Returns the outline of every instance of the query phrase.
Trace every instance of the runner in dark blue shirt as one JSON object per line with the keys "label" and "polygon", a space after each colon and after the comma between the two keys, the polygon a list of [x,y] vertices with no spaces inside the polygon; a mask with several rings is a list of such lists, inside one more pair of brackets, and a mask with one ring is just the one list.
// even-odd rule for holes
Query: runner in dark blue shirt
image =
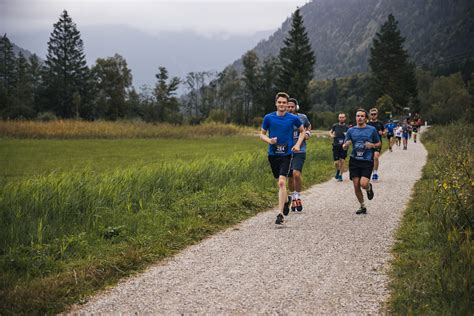
{"label": "runner in dark blue shirt", "polygon": [[366,110],[362,109],[358,109],[356,113],[356,119],[357,125],[351,128],[347,131],[343,148],[346,150],[352,143],[352,150],[349,162],[349,168],[350,178],[353,182],[355,194],[360,204],[360,208],[356,212],[356,214],[364,214],[368,212],[364,203],[364,198],[362,192],[361,187],[366,190],[368,199],[372,200],[374,196],[372,185],[370,182],[370,177],[372,172],[374,161],[374,148],[380,147],[380,138],[375,128],[366,124],[367,116]]}
{"label": "runner in dark blue shirt", "polygon": [[[287,113],[287,105],[289,97],[286,93],[280,92],[276,95],[275,102],[277,111],[266,115],[263,120],[261,133],[260,136],[261,140],[269,144],[268,149],[268,158],[274,177],[278,179],[279,193],[279,214],[277,215],[276,224],[283,224],[284,219],[283,215],[288,215],[290,202],[292,197],[287,195],[286,182],[290,169],[292,153],[300,151],[300,147],[304,139],[304,127],[297,115]],[[293,137],[294,127],[297,127],[300,134],[298,139],[295,144]]]}
{"label": "runner in dark blue shirt", "polygon": [[392,151],[392,147],[394,143],[395,139],[394,134],[395,134],[394,129],[398,126],[391,120],[390,119],[389,123],[385,124],[385,128],[387,132],[386,136],[389,143],[389,149],[391,153]]}
{"label": "runner in dark blue shirt", "polygon": [[345,113],[339,113],[338,118],[339,122],[333,125],[330,131],[330,135],[333,139],[333,144],[332,148],[333,152],[333,158],[336,171],[335,179],[340,182],[343,182],[342,175],[344,166],[344,162],[347,155],[347,151],[342,148],[344,141],[346,133],[349,128],[345,123],[346,119]]}

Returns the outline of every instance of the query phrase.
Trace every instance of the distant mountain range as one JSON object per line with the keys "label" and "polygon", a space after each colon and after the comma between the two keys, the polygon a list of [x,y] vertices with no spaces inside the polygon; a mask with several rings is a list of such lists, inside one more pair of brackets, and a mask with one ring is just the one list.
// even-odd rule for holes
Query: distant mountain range
{"label": "distant mountain range", "polygon": [[[474,57],[474,0],[314,0],[300,8],[311,43],[317,59],[314,76],[318,79],[334,78],[367,71],[368,67],[367,61],[370,53],[370,47],[375,34],[380,30],[380,26],[387,20],[388,15],[392,13],[399,22],[401,33],[406,39],[405,45],[411,57],[418,65],[425,64],[433,65],[458,60],[468,57]],[[277,31],[266,40],[261,42],[254,48],[259,58],[278,55],[280,49],[291,28],[291,20],[287,19]],[[233,64],[239,69],[243,68],[240,59]]]}

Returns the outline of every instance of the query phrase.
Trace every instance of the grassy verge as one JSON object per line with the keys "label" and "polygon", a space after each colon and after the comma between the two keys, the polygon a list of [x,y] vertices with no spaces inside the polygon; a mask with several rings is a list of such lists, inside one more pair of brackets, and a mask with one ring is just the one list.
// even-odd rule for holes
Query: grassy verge
{"label": "grassy verge", "polygon": [[416,183],[413,198],[408,207],[397,235],[398,240],[393,251],[394,255],[391,286],[392,295],[389,305],[389,313],[400,314],[468,315],[473,312],[474,274],[474,245],[472,233],[474,219],[473,198],[474,184],[472,174],[474,163],[472,126],[460,124],[434,127],[423,135],[423,141],[429,153],[427,164],[424,169],[422,179]]}
{"label": "grassy verge", "polygon": [[[19,158],[20,169],[36,164],[42,166],[40,172],[29,171],[0,186],[0,221],[2,225],[0,232],[0,314],[58,313],[65,310],[69,305],[82,300],[90,294],[165,257],[169,256],[209,235],[232,225],[274,205],[277,189],[266,158],[265,145],[255,137],[243,137],[238,150],[232,137],[224,141],[214,138],[199,140],[199,146],[192,151],[185,140],[158,145],[164,155],[155,163],[132,163],[153,153],[143,147],[154,146],[141,140],[143,146],[135,146],[134,142],[116,140],[98,144],[97,148],[113,148],[112,153],[130,162],[129,166],[113,159],[95,169],[89,168],[69,171],[85,157],[81,152],[86,152],[92,165],[99,161],[102,151],[89,148],[90,143],[69,140],[60,142],[42,141],[34,159],[21,160],[21,152],[36,144],[21,140],[8,140],[10,157]],[[333,173],[329,140],[311,140],[304,174],[306,186],[325,180]],[[50,166],[41,162],[47,159],[43,154],[52,151],[57,162]],[[182,148],[183,153],[167,151],[166,148]],[[185,159],[185,152],[196,153]],[[137,151],[133,156],[127,156],[130,151]],[[55,171],[57,163],[61,171]],[[77,148],[69,152],[68,147]]]}

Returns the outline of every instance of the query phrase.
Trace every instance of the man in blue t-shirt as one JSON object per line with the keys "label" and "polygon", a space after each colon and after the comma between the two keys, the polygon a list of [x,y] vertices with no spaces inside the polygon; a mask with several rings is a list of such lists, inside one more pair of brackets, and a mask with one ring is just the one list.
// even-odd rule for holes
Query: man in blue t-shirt
{"label": "man in blue t-shirt", "polygon": [[[306,140],[310,138],[311,132],[311,124],[309,120],[306,115],[301,113],[297,113],[299,110],[299,105],[296,99],[290,98],[288,102],[287,110],[290,113],[298,116],[302,123],[305,131],[304,140],[298,153],[294,153],[292,161],[290,168],[288,183],[288,187],[292,195],[292,203],[291,210],[301,212],[303,209],[301,198],[302,182],[302,171],[303,167],[306,157]],[[294,126],[293,139],[296,144],[299,137],[299,133],[298,129]]]}
{"label": "man in blue t-shirt", "polygon": [[386,136],[389,143],[389,149],[391,153],[392,151],[392,147],[394,143],[395,139],[394,134],[394,130],[397,126],[391,119],[385,126],[385,128],[387,132]]}
{"label": "man in blue t-shirt", "polygon": [[356,212],[356,214],[364,214],[368,212],[364,203],[364,198],[362,192],[361,187],[366,190],[368,199],[372,200],[374,196],[372,185],[370,179],[374,164],[374,148],[380,147],[380,138],[376,128],[366,124],[367,120],[367,111],[363,109],[358,109],[356,113],[356,119],[357,125],[351,128],[347,131],[343,147],[346,151],[352,143],[352,150],[349,162],[349,168],[350,178],[353,182],[355,194],[360,204],[360,208]]}
{"label": "man in blue t-shirt", "polygon": [[[286,182],[290,170],[291,158],[293,152],[299,152],[302,143],[304,139],[304,128],[298,116],[288,113],[287,108],[289,97],[285,92],[278,92],[275,98],[275,103],[277,111],[268,114],[264,116],[260,138],[261,140],[269,144],[268,149],[268,159],[275,179],[278,179],[279,193],[279,214],[277,215],[276,224],[283,224],[284,219],[283,215],[288,215],[291,202],[291,196],[287,197]],[[294,127],[298,128],[300,134],[295,144],[293,136]]]}

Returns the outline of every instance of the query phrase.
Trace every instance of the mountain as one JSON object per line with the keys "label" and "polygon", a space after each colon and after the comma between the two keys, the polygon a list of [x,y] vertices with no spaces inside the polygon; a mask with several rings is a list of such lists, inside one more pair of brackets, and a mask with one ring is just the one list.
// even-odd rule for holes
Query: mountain
{"label": "mountain", "polygon": [[20,52],[21,52],[26,59],[28,59],[34,54],[27,50],[22,48],[18,46],[14,43],[12,43],[12,45],[13,51],[16,56],[18,56]]}
{"label": "mountain", "polygon": [[[82,27],[78,24],[78,29],[81,33],[87,60],[89,66],[93,65],[97,58],[112,57],[116,52],[126,59],[129,67],[132,71],[134,85],[138,88],[143,84],[154,85],[156,81],[155,75],[158,71],[158,67],[163,66],[167,68],[170,76],[177,76],[183,79],[189,72],[208,71],[218,71],[256,45],[261,39],[269,36],[271,31],[257,33],[250,35],[224,35],[207,37],[191,32],[169,32],[152,35],[124,25],[100,26],[88,26]],[[10,40],[37,53],[42,58],[46,58],[47,46],[51,30],[43,30],[35,33],[23,34],[8,34]]]}
{"label": "mountain", "polygon": [[[405,47],[413,60],[419,65],[425,64],[432,65],[474,56],[474,1],[470,0],[314,0],[299,8],[316,57],[315,78],[320,79],[339,77],[367,71],[371,44],[375,34],[379,31],[380,27],[387,19],[388,15],[392,13],[398,21],[402,36],[406,38]],[[254,49],[261,60],[269,56],[277,56],[291,27],[291,20],[287,19],[277,31],[266,40],[259,43]],[[240,59],[233,64],[239,69],[243,67]]]}

